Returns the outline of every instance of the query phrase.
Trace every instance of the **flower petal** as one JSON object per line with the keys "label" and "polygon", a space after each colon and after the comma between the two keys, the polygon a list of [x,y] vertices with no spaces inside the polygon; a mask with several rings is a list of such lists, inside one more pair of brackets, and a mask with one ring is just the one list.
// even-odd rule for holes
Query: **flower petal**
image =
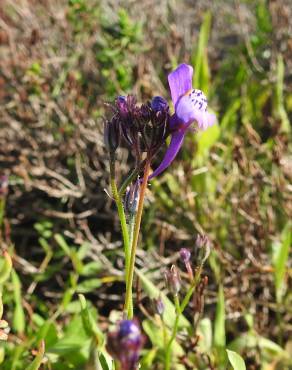
{"label": "flower petal", "polygon": [[196,120],[198,124],[198,128],[202,130],[206,130],[209,127],[213,126],[216,122],[216,118],[215,114],[210,113],[206,111],[202,112],[200,111],[196,111],[195,114],[195,120]]}
{"label": "flower petal", "polygon": [[175,105],[179,98],[190,90],[192,89],[192,84],[193,68],[189,65],[185,64],[181,64],[172,72],[168,75],[168,80],[171,92],[172,100],[174,105]]}
{"label": "flower petal", "polygon": [[199,110],[194,107],[193,103],[189,97],[185,95],[180,98],[177,103],[175,107],[175,112],[177,117],[179,121],[185,125],[188,125],[192,123],[196,118],[196,112]]}
{"label": "flower petal", "polygon": [[196,104],[190,99],[188,95],[181,97],[178,101],[176,105],[176,111],[177,121],[181,122],[186,128],[195,121],[197,121],[199,129],[205,130],[209,127],[215,124],[216,120],[216,116],[215,115],[204,110],[200,109],[200,103],[195,101]]}
{"label": "flower petal", "polygon": [[169,146],[161,163],[157,169],[150,175],[149,180],[158,175],[162,172],[169,166],[176,156],[180,149],[182,145],[185,134],[185,130],[180,130],[172,134],[171,141]]}

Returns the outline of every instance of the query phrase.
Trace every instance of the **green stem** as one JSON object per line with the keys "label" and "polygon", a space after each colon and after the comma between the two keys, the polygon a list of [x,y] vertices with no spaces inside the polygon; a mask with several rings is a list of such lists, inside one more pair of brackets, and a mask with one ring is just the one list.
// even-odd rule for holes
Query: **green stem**
{"label": "green stem", "polygon": [[[131,247],[133,242],[133,238],[135,223],[135,217],[136,213],[133,213],[129,215],[128,224],[129,243],[129,244]],[[130,299],[130,303],[129,310],[130,316],[133,316],[133,307],[132,292],[130,292],[131,296]],[[128,283],[129,279],[129,272],[128,270],[128,275],[126,276],[126,280]]]}
{"label": "green stem", "polygon": [[176,295],[174,298],[176,310],[176,316],[173,328],[172,333],[166,348],[165,355],[165,370],[170,370],[171,362],[172,344],[176,337],[178,329],[179,321],[180,316],[182,312],[181,310],[178,296]]}
{"label": "green stem", "polygon": [[126,218],[122,201],[118,191],[115,179],[115,165],[114,158],[110,158],[110,179],[112,194],[116,204],[120,221],[122,233],[124,247],[125,259],[125,278],[127,284],[127,280],[130,258],[130,248],[129,237]]}
{"label": "green stem", "polygon": [[200,266],[196,271],[192,283],[183,300],[181,304],[180,305],[179,300],[177,296],[174,297],[175,304],[176,310],[176,316],[175,321],[172,332],[171,337],[167,345],[165,353],[165,370],[170,370],[171,358],[172,348],[172,344],[176,337],[177,333],[180,315],[183,313],[190,300],[195,289],[200,279],[201,274],[202,270],[202,266]]}
{"label": "green stem", "polygon": [[199,281],[202,269],[202,266],[200,266],[195,273],[195,275],[192,283],[183,300],[180,307],[181,311],[182,312],[183,312],[188,304],[195,289]]}
{"label": "green stem", "polygon": [[134,229],[133,236],[133,240],[131,248],[131,252],[130,263],[129,267],[128,278],[126,286],[125,311],[127,314],[129,319],[132,319],[134,313],[131,311],[132,299],[132,289],[133,283],[134,271],[136,252],[138,241],[141,222],[143,210],[145,194],[146,192],[148,179],[150,171],[150,160],[151,159],[147,158],[144,170],[144,174],[140,190],[140,194],[138,206],[136,216]]}

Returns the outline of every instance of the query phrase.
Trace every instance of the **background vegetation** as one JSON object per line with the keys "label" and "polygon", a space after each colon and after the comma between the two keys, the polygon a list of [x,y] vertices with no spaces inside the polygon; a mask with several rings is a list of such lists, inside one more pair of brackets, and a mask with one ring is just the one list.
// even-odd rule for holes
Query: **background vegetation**
{"label": "background vegetation", "polygon": [[[37,369],[43,356],[41,341],[46,341],[42,369],[94,369],[95,345],[102,346],[103,335],[116,320],[122,308],[124,287],[122,280],[123,258],[117,216],[112,201],[102,189],[108,189],[108,159],[104,148],[102,130],[106,104],[119,94],[135,93],[141,101],[158,94],[168,98],[167,73],[181,61],[195,66],[194,86],[206,92],[220,124],[203,133],[188,136],[183,149],[169,171],[153,181],[148,194],[137,264],[141,274],[137,287],[138,308],[136,314],[147,336],[147,342],[142,361],[142,369],[159,369],[161,352],[159,324],[148,316],[151,308],[150,298],[165,289],[163,274],[164,268],[178,259],[177,251],[182,247],[193,249],[197,233],[206,233],[212,241],[212,252],[204,271],[210,280],[205,293],[205,309],[199,325],[202,340],[197,343],[191,327],[176,343],[174,369],[226,369],[227,365],[225,347],[242,354],[248,369],[288,369],[291,364],[291,282],[291,260],[289,254],[291,239],[291,149],[289,115],[292,109],[291,73],[292,51],[289,1],[237,1],[145,0],[141,1],[81,0],[3,0],[0,9],[0,173],[9,175],[9,188],[4,215],[0,216],[2,249],[7,249],[13,258],[13,271],[3,286],[4,318],[12,328],[8,340],[0,345],[1,370]],[[118,152],[121,177],[127,170],[127,151]],[[192,322],[193,308],[192,304],[185,315],[188,322]],[[105,361],[105,352],[100,361]]]}

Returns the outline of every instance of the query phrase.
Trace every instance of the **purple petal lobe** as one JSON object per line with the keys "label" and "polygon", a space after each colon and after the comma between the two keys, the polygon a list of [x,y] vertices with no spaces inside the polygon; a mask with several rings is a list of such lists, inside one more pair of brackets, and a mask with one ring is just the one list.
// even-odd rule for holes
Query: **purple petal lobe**
{"label": "purple petal lobe", "polygon": [[193,68],[190,66],[186,64],[180,64],[174,71],[169,74],[168,79],[169,85],[170,87],[173,104],[175,105],[180,97],[185,94],[190,90],[192,89],[192,84]]}
{"label": "purple petal lobe", "polygon": [[165,154],[164,158],[158,168],[153,172],[149,178],[150,179],[158,175],[162,172],[169,166],[176,156],[180,149],[182,145],[185,134],[185,130],[179,130],[172,134],[171,141],[169,146]]}
{"label": "purple petal lobe", "polygon": [[[191,93],[181,97],[178,101],[176,105],[176,112],[177,120],[181,122],[186,127],[187,127],[196,120],[199,129],[205,130],[216,122],[216,118],[215,115],[210,113],[206,111],[207,105],[207,100],[203,94],[194,98],[193,93]],[[192,90],[196,93],[200,90]]]}
{"label": "purple petal lobe", "polygon": [[197,111],[195,115],[196,115],[195,120],[196,120],[198,124],[198,128],[202,130],[205,130],[209,127],[213,126],[216,122],[216,116],[213,114],[206,111],[204,112]]}

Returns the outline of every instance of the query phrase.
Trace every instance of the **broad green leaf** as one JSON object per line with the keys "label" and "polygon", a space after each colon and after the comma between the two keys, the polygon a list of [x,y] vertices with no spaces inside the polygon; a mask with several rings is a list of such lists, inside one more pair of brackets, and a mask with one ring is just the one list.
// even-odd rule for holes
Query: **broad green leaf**
{"label": "broad green leaf", "polygon": [[212,326],[211,321],[209,318],[205,318],[201,320],[200,321],[198,327],[198,334],[200,338],[199,341],[198,345],[201,352],[204,353],[211,351],[212,345]]}
{"label": "broad green leaf", "polygon": [[79,294],[79,299],[81,307],[81,314],[83,326],[85,331],[89,337],[92,336],[96,336],[98,340],[98,345],[102,345],[104,341],[104,337],[103,334],[99,328],[97,324],[97,319],[96,317],[94,318],[91,311],[89,309],[85,298],[83,294]]}
{"label": "broad green leaf", "polygon": [[[160,289],[157,288],[150,280],[146,275],[137,269],[135,271],[138,276],[140,279],[143,286],[143,287],[151,299],[157,298],[160,296],[162,299],[165,306],[164,319],[165,323],[169,326],[172,327],[173,324],[175,319],[176,314],[174,304],[169,300],[165,294],[161,293]],[[179,326],[180,328],[185,327],[190,329],[191,325],[187,319],[182,315],[181,316],[179,322]]]}
{"label": "broad green leaf", "polygon": [[240,355],[235,352],[230,350],[226,350],[228,358],[234,370],[246,370],[245,362],[244,361]]}

